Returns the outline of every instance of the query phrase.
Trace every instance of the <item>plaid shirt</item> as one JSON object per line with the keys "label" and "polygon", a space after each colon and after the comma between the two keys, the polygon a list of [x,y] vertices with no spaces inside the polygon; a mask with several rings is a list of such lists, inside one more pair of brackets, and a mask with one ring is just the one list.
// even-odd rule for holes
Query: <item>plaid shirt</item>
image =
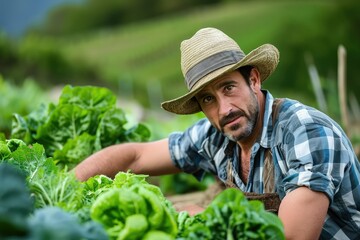
{"label": "plaid shirt", "polygon": [[[263,178],[263,171],[265,150],[271,148],[275,170],[275,179],[276,191],[281,199],[289,192],[301,186],[305,186],[315,191],[325,192],[330,201],[330,205],[321,236],[321,239],[360,239],[360,164],[353,150],[351,143],[339,125],[326,115],[315,109],[304,105],[294,100],[286,99],[280,107],[277,121],[273,124],[271,115],[273,98],[269,91],[263,91],[266,95],[266,102],[262,135],[252,148],[250,171],[247,184],[243,183],[238,174],[239,164],[239,150],[238,145],[229,144],[229,140],[213,127],[207,119],[202,119],[182,133],[172,133],[169,137],[169,148],[172,159],[177,167],[201,180],[206,172],[216,175],[225,183],[227,176],[227,161],[231,161],[235,184],[244,192],[264,193]],[[231,152],[228,146],[232,146]]]}

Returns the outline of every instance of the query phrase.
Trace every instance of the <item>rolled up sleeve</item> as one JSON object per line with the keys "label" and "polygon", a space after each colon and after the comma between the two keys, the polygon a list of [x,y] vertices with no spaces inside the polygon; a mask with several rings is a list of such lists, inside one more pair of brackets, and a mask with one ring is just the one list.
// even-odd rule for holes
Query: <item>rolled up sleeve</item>
{"label": "rolled up sleeve", "polygon": [[335,132],[332,128],[316,123],[301,125],[293,131],[289,131],[285,136],[285,147],[286,159],[289,169],[287,175],[283,180],[283,184],[285,192],[289,192],[301,186],[305,186],[314,191],[324,192],[329,198],[331,202],[335,194],[338,190],[344,176],[344,173],[351,159],[348,152],[343,143],[342,137]]}

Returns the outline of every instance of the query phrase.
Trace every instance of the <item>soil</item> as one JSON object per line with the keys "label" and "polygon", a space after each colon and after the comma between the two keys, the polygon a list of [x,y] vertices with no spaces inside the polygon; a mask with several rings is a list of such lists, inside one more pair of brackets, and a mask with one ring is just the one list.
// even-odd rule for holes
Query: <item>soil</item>
{"label": "soil", "polygon": [[168,196],[167,199],[171,201],[174,205],[176,208],[180,208],[184,206],[191,205],[197,205],[204,208],[213,200],[215,196],[223,190],[223,189],[219,184],[215,183],[211,185],[204,191],[200,191],[183,194]]}
{"label": "soil", "polygon": [[[170,200],[177,211],[184,211],[182,210],[188,211],[190,215],[196,214],[196,213],[200,212],[205,209],[218,194],[226,188],[226,187],[218,181],[208,187],[205,191],[200,191],[191,193],[169,196],[167,196],[167,199]],[[245,197],[249,200],[258,200],[263,202],[265,209],[270,212],[277,214],[279,208],[280,202],[279,196],[275,193],[256,194],[254,193],[244,193]]]}

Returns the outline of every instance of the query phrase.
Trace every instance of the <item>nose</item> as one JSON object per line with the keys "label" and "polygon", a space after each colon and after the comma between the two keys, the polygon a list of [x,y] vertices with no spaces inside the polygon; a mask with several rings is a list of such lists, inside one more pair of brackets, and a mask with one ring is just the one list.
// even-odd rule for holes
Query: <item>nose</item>
{"label": "nose", "polygon": [[218,108],[219,114],[219,116],[225,116],[229,114],[232,110],[232,105],[229,98],[225,97],[219,97],[218,101],[219,105],[218,107],[219,109]]}

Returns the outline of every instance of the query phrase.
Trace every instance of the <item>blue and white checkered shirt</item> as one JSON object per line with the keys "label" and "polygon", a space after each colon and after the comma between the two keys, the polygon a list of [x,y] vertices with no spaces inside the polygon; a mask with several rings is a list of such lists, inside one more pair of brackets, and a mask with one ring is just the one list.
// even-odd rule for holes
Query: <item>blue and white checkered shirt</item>
{"label": "blue and white checkered shirt", "polygon": [[286,99],[280,107],[277,120],[273,126],[271,114],[274,97],[268,92],[264,90],[266,97],[266,103],[262,135],[252,148],[250,171],[247,184],[243,183],[238,174],[239,164],[239,152],[238,145],[234,146],[230,156],[227,150],[229,140],[213,127],[207,119],[202,119],[182,133],[172,133],[169,137],[169,148],[172,159],[177,167],[201,180],[206,172],[216,175],[225,183],[227,176],[227,161],[232,161],[232,172],[235,184],[244,192],[264,193],[263,172],[265,150],[270,148],[272,152],[275,172],[276,191],[281,199],[289,192],[301,186],[306,186],[315,191],[324,192],[330,200],[330,205],[321,235],[321,239],[360,239],[360,165],[349,140],[339,125],[328,116],[313,108],[306,106],[295,100]]}

